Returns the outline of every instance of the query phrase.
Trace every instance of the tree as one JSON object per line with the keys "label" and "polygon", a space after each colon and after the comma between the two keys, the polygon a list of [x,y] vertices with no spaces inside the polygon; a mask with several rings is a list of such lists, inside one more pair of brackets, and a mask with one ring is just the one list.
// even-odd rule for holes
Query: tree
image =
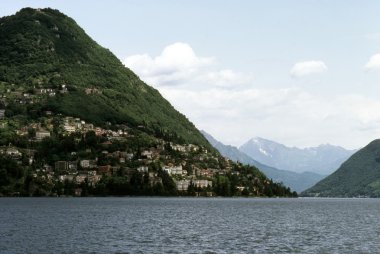
{"label": "tree", "polygon": [[217,176],[216,177],[216,183],[214,189],[217,195],[222,196],[231,196],[231,184],[229,178],[225,176],[221,176],[219,175]]}
{"label": "tree", "polygon": [[32,138],[36,137],[36,130],[33,128],[28,128],[28,138]]}
{"label": "tree", "polygon": [[158,176],[162,178],[162,181],[165,192],[165,195],[177,195],[177,189],[176,185],[174,181],[169,175],[167,172],[161,169],[158,172]]}

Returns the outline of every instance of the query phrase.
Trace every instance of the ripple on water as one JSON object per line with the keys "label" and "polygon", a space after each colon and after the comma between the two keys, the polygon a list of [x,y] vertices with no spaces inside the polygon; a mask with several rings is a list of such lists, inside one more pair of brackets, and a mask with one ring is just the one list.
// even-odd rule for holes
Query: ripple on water
{"label": "ripple on water", "polygon": [[380,200],[374,199],[219,199],[187,198],[49,198],[1,198],[0,203],[0,253],[215,253],[375,253],[380,249],[380,221],[378,217],[380,206]]}

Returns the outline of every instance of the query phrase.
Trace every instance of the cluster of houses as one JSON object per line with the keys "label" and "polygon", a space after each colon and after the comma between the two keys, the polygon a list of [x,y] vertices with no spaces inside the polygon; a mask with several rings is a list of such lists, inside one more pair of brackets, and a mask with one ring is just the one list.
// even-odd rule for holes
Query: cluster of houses
{"label": "cluster of houses", "polygon": [[[158,176],[157,172],[150,171],[148,165],[159,153],[160,149],[154,148],[141,151],[138,161],[142,164],[135,168],[130,168],[122,166],[126,161],[131,161],[136,155],[131,152],[121,151],[109,152],[106,156],[117,158],[120,164],[115,166],[107,165],[98,165],[97,159],[83,159],[71,161],[56,161],[53,166],[45,165],[35,173],[43,172],[46,178],[50,180],[56,179],[62,182],[69,181],[79,185],[86,182],[89,186],[94,186],[100,181],[103,176],[112,176],[121,174],[126,176],[131,177],[136,171],[148,176],[150,185],[152,186],[158,183],[162,183],[162,179]],[[192,185],[197,188],[203,188],[212,187],[212,178],[216,173],[223,174],[222,170],[209,168],[202,169],[192,165],[190,173],[184,168],[182,164],[176,165],[172,163],[165,164],[167,165],[162,165],[162,169],[175,180],[178,191],[187,191],[190,185]],[[19,161],[25,151],[21,151],[15,147],[0,147],[0,154],[5,154]],[[33,164],[33,153],[29,153],[29,164]],[[37,178],[37,173],[33,175]]]}
{"label": "cluster of houses", "polygon": [[76,132],[85,133],[89,131],[94,131],[97,136],[105,135],[109,138],[112,139],[116,139],[128,136],[128,133],[126,129],[120,129],[116,131],[109,130],[98,127],[95,127],[93,124],[87,123],[79,118],[69,117],[65,117],[63,120],[63,128],[66,133],[71,133]]}
{"label": "cluster of houses", "polygon": [[[94,131],[97,136],[106,135],[110,139],[120,139],[129,135],[126,129],[120,129],[116,131],[109,130],[94,126],[93,124],[87,123],[79,118],[69,117],[63,117],[62,119],[61,128],[64,134],[69,134],[77,132],[82,133],[86,133],[90,131]],[[47,123],[43,128],[41,123],[30,123],[29,125],[21,127],[20,129],[16,130],[16,133],[21,136],[27,135],[30,129],[35,130],[35,140],[40,141],[45,138],[51,136],[53,128],[53,124],[51,123],[53,118],[51,117],[47,119]],[[4,114],[4,110],[0,110],[0,120]],[[51,116],[50,110],[47,115]]]}
{"label": "cluster of houses", "polygon": [[63,128],[66,133],[83,132],[93,131],[94,129],[94,128],[93,124],[85,124],[87,123],[79,118],[69,117],[65,117],[63,120]]}
{"label": "cluster of houses", "polygon": [[[132,176],[136,171],[148,176],[149,182],[152,186],[158,183],[162,183],[162,179],[158,176],[157,172],[150,171],[148,165],[153,162],[160,162],[163,171],[164,171],[173,178],[179,191],[187,191],[190,185],[192,185],[197,188],[203,188],[212,187],[212,179],[216,173],[221,174],[227,173],[225,170],[198,167],[194,165],[185,168],[186,160],[179,162],[172,159],[165,151],[167,144],[162,140],[154,147],[147,148],[137,151],[108,151],[106,146],[111,145],[114,139],[127,139],[129,136],[127,127],[116,131],[97,127],[79,118],[60,116],[60,129],[64,134],[77,133],[86,133],[89,131],[94,131],[96,135],[107,137],[107,141],[103,143],[104,147],[102,153],[105,157],[116,159],[116,165],[99,165],[97,159],[78,159],[74,161],[57,161],[52,165],[45,165],[41,168],[35,171],[34,177],[41,176],[50,180],[66,181],[73,182],[79,185],[85,183],[91,186],[95,186],[103,176],[123,175],[128,176]],[[17,135],[30,135],[30,131],[34,130],[35,136],[34,140],[38,142],[52,135],[53,128],[53,113],[47,110],[44,115],[47,116],[44,123],[31,123],[17,130]],[[200,151],[200,147],[192,144],[180,145],[181,144],[170,143],[170,148],[175,151],[187,154]],[[24,149],[19,150],[17,147],[0,147],[0,153],[5,154],[17,160],[21,164],[21,157],[25,153]],[[35,89],[34,94],[39,94],[53,96],[56,91],[49,88],[43,89]],[[202,161],[213,156],[207,153],[207,149],[203,149],[201,154],[196,156],[196,160]],[[84,91],[88,94],[101,93],[96,89],[89,88]],[[127,167],[126,163],[135,160],[138,166],[134,168]],[[34,154],[29,151],[28,156],[30,166],[34,161]],[[5,118],[5,110],[0,110],[0,119]],[[67,87],[62,86],[59,91],[67,91]],[[25,94],[24,97],[28,99],[30,95]]]}
{"label": "cluster of houses", "polygon": [[[184,145],[175,144],[171,143],[171,148],[176,151],[183,152],[195,152],[199,150],[199,147],[195,145],[192,144]],[[207,150],[205,150],[205,153],[207,153]]]}
{"label": "cluster of houses", "polygon": [[[94,186],[100,181],[103,176],[111,176],[121,174],[131,177],[136,171],[148,175],[149,183],[152,186],[159,183],[162,184],[162,179],[158,176],[157,172],[150,171],[148,165],[142,165],[135,168],[128,168],[119,166],[103,165],[98,165],[97,159],[80,159],[82,160],[68,161],[56,161],[53,166],[45,164],[42,168],[37,170],[32,176],[37,177],[39,173],[44,173],[42,177],[47,180],[51,181],[55,179],[61,182],[69,181],[79,185],[85,183],[90,186]],[[195,188],[205,188],[212,187],[212,178],[218,170],[216,169],[200,169],[192,165],[192,171],[190,172],[184,169],[182,165],[175,165],[169,162],[167,165],[163,165],[162,169],[170,175],[175,180],[178,191],[187,191],[192,184]],[[20,160],[24,152],[29,154],[29,164],[33,164],[33,153],[22,151],[15,147],[0,147],[0,154],[4,154],[9,156],[16,160]],[[108,155],[121,159],[119,160],[123,162],[127,160],[132,160],[135,154],[128,152],[116,151]],[[147,152],[151,150],[145,150],[141,152],[141,154],[150,158],[151,153]]]}
{"label": "cluster of houses", "polygon": [[0,147],[0,154],[3,154],[8,156],[14,159],[20,159],[22,156],[22,154],[17,148],[13,147]]}
{"label": "cluster of houses", "polygon": [[[152,186],[158,183],[162,184],[162,180],[156,172],[149,171],[149,167],[146,165],[141,165],[134,169],[108,165],[98,166],[96,160],[92,160],[84,159],[86,160],[72,161],[56,161],[54,167],[54,171],[59,174],[59,181],[73,181],[78,184],[80,184],[86,181],[91,186],[95,186],[98,181],[104,176],[111,176],[121,174],[131,177],[136,171],[140,173],[148,175],[150,185]],[[175,179],[178,191],[187,191],[191,184],[197,188],[203,188],[212,187],[212,183],[211,178],[217,170],[215,169],[205,169],[210,172],[207,175],[201,174],[202,170],[193,170],[193,174],[188,175],[188,171],[183,169],[182,165],[174,165],[169,163],[168,165],[164,165],[162,169]],[[130,155],[128,152],[126,155]]]}
{"label": "cluster of houses", "polygon": [[212,187],[212,182],[211,180],[197,179],[192,180],[186,179],[184,180],[180,180],[176,182],[177,190],[182,191],[186,191],[188,190],[190,185],[192,184],[195,188],[205,188]]}
{"label": "cluster of houses", "polygon": [[[225,159],[226,166],[222,169],[218,168],[212,168],[205,163],[197,163],[189,165],[186,158],[179,161],[172,158],[165,151],[167,144],[161,139],[155,147],[145,147],[138,151],[108,151],[107,146],[112,144],[114,140],[127,139],[133,136],[128,133],[128,126],[123,126],[116,131],[95,126],[79,118],[57,115],[60,120],[59,130],[66,135],[73,133],[80,133],[84,134],[93,130],[97,136],[107,136],[107,141],[102,144],[104,148],[101,154],[118,162],[111,165],[100,165],[97,159],[82,158],[72,161],[55,161],[53,165],[44,165],[33,174],[36,177],[43,177],[50,181],[57,180],[61,182],[73,182],[79,185],[85,183],[93,187],[105,176],[123,175],[129,177],[138,172],[148,177],[150,186],[163,182],[156,172],[149,170],[148,165],[153,162],[160,162],[163,171],[173,178],[179,191],[188,191],[191,186],[201,190],[211,188],[213,184],[212,179],[217,175],[223,175],[231,171],[229,160]],[[56,88],[36,88],[26,91],[19,89],[8,89],[0,95],[0,128],[3,128],[6,116],[6,110],[2,108],[10,101],[22,104],[32,104],[45,97],[53,97],[60,93],[69,93],[67,86],[63,84]],[[53,112],[45,111],[44,123],[31,123],[16,130],[18,135],[29,135],[34,132],[34,141],[38,142],[51,136],[54,128],[53,121]],[[35,151],[9,146],[0,148],[0,154],[4,154],[14,159],[19,163],[25,163],[24,158],[29,159],[29,165],[33,164]],[[180,144],[170,143],[171,150],[187,154],[200,152],[201,147],[191,144]],[[208,153],[205,148],[192,159],[198,162],[206,162],[211,159],[218,160],[218,158]],[[100,94],[103,92],[95,88],[85,88],[84,93],[88,95]],[[133,160],[134,166],[126,166]],[[231,173],[240,174],[237,171]]]}
{"label": "cluster of houses", "polygon": [[176,185],[178,191],[188,191],[190,185],[192,185],[196,188],[212,188],[212,179],[219,170],[215,169],[200,169],[194,166],[190,167],[192,168],[191,172],[186,171],[188,170],[183,169],[182,165],[174,165],[170,164],[169,165],[165,165],[162,169],[175,179]]}
{"label": "cluster of houses", "polygon": [[10,101],[20,104],[33,104],[39,102],[42,98],[47,97],[53,97],[57,95],[55,94],[61,93],[61,94],[65,93],[69,93],[68,92],[67,86],[64,84],[56,88],[37,88],[35,87],[31,90],[26,91],[22,88],[14,89],[9,88],[5,90],[3,94],[0,94],[0,97],[5,105]]}
{"label": "cluster of houses", "polygon": [[[16,89],[13,83],[12,85],[13,88],[9,88],[5,90],[0,94],[0,98],[2,102],[6,105],[10,101],[15,102],[21,104],[33,104],[38,102],[42,99],[48,97],[54,97],[58,94],[64,94],[69,93],[68,87],[66,84],[62,84],[56,87],[38,87],[34,86],[33,89],[26,90],[20,87]],[[88,95],[91,94],[102,94],[102,91],[96,88],[85,88],[84,93]]]}

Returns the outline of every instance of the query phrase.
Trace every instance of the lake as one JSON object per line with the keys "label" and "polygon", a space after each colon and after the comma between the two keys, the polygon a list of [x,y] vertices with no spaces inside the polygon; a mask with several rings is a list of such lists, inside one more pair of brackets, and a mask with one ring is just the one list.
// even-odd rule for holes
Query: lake
{"label": "lake", "polygon": [[0,198],[0,253],[373,253],[380,251],[380,199],[264,199],[230,198],[112,198]]}

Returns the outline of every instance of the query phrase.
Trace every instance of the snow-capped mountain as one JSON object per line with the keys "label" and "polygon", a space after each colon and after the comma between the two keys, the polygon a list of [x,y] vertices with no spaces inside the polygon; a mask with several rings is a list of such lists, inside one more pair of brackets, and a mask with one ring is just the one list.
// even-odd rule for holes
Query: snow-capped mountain
{"label": "snow-capped mountain", "polygon": [[202,133],[210,143],[212,145],[224,156],[234,161],[240,162],[244,164],[255,166],[263,172],[264,172],[266,176],[277,182],[281,182],[285,185],[289,187],[294,191],[301,192],[312,186],[319,181],[325,177],[319,174],[308,172],[298,173],[290,171],[284,170],[280,170],[276,168],[265,165],[253,159],[233,146],[225,145],[214,138],[209,134],[204,131],[201,131]]}
{"label": "snow-capped mountain", "polygon": [[280,169],[296,172],[312,172],[326,175],[331,173],[337,169],[345,161],[357,150],[347,150],[341,147],[328,144],[324,144],[317,147],[312,147],[303,149],[295,147],[288,147],[282,144],[269,140],[257,137],[250,140],[241,146],[239,150],[250,156],[252,158],[264,164]]}

